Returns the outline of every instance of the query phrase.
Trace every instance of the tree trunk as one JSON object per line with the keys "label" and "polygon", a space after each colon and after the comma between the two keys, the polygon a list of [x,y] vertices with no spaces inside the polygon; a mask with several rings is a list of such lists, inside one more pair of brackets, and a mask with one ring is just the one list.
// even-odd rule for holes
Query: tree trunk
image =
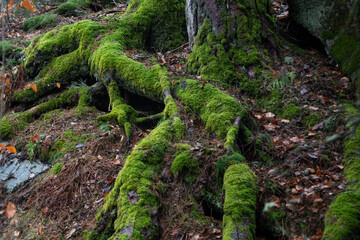
{"label": "tree trunk", "polygon": [[[66,106],[77,106],[78,112],[84,112],[91,103],[93,89],[98,89],[99,82],[107,92],[109,97],[111,112],[100,117],[98,121],[116,121],[123,128],[127,138],[131,137],[132,124],[142,123],[141,113],[128,104],[123,96],[123,92],[130,92],[159,103],[163,103],[165,107],[160,114],[163,119],[151,133],[142,139],[127,158],[126,163],[116,180],[113,190],[105,199],[105,204],[97,216],[98,228],[87,235],[87,239],[153,239],[160,236],[158,213],[162,205],[160,200],[161,170],[164,166],[164,156],[168,153],[174,154],[173,145],[184,141],[185,127],[179,112],[178,101],[186,106],[188,110],[200,116],[206,131],[222,141],[229,163],[236,163],[225,172],[223,189],[225,193],[223,224],[223,239],[254,239],[255,229],[255,210],[257,191],[256,178],[248,166],[240,162],[244,160],[236,144],[240,130],[243,136],[249,136],[249,131],[242,121],[248,115],[235,99],[213,85],[225,87],[231,84],[240,85],[242,91],[255,95],[259,94],[259,87],[263,78],[264,63],[276,54],[276,41],[272,31],[274,22],[269,13],[269,0],[245,1],[232,1],[176,0],[132,0],[121,20],[104,26],[92,21],[84,21],[52,31],[33,41],[25,52],[26,60],[24,64],[25,72],[29,80],[35,79],[37,90],[36,94],[32,89],[25,89],[14,93],[14,104],[21,104],[26,107],[34,107],[21,114],[11,115],[4,119],[1,130],[3,137],[11,137],[16,129],[20,129],[44,112]],[[185,18],[185,4],[186,8],[190,42],[193,46],[193,51],[189,59],[188,70],[193,73],[201,75],[202,81],[181,78],[170,81],[166,68],[156,65],[150,68],[127,57],[124,50],[135,48],[157,51],[171,50],[187,41]],[[48,95],[61,91],[58,87],[59,82],[63,89],[70,88],[75,81],[82,81],[94,87],[67,90],[59,97],[39,105],[35,104]],[[173,160],[172,171],[176,172],[177,167],[186,164],[179,159],[190,161],[195,156],[185,147],[178,147]],[[12,125],[13,118],[18,118],[16,125]]]}

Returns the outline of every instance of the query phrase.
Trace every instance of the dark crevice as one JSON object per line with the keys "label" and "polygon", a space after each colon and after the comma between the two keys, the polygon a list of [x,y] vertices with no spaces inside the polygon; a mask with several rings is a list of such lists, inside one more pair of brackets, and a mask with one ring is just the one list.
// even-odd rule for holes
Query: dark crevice
{"label": "dark crevice", "polygon": [[280,35],[286,39],[288,41],[295,44],[301,48],[304,49],[309,50],[314,49],[325,55],[326,55],[326,52],[324,46],[321,41],[317,38],[311,35],[311,33],[302,26],[298,24],[290,18],[287,18],[287,19],[280,23],[279,26],[279,31]]}

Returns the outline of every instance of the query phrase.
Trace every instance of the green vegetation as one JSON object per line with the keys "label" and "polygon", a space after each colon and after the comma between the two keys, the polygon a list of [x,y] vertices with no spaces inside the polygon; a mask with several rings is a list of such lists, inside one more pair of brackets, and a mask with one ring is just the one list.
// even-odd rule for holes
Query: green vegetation
{"label": "green vegetation", "polygon": [[61,172],[62,169],[64,164],[62,163],[56,163],[52,168],[51,170],[53,174],[54,175],[55,175]]}
{"label": "green vegetation", "polygon": [[1,52],[0,59],[2,62],[2,55],[3,49],[5,52],[5,58],[14,57],[14,55],[22,50],[22,49],[13,45],[12,45],[10,41],[6,41],[4,42],[0,42],[0,48]]}
{"label": "green vegetation", "polygon": [[249,239],[254,239],[255,235],[255,212],[257,193],[257,177],[246,164],[240,164],[232,165],[226,170],[224,178],[224,184],[223,188],[225,192],[224,212],[223,221],[223,239],[228,240],[245,236]]}
{"label": "green vegetation", "polygon": [[44,28],[52,26],[55,26],[58,20],[58,16],[54,14],[43,14],[45,15],[40,15],[28,18],[23,22],[23,27],[24,31],[32,31],[38,29]]}
{"label": "green vegetation", "polygon": [[71,16],[78,16],[82,14],[83,12],[83,8],[88,8],[90,3],[90,1],[86,0],[68,0],[67,2],[60,5],[55,11],[57,14],[68,17]]}
{"label": "green vegetation", "polygon": [[324,239],[357,239],[360,233],[358,227],[360,224],[360,180],[359,176],[360,168],[360,158],[358,152],[358,148],[360,145],[360,126],[359,122],[360,116],[360,112],[352,105],[348,104],[346,107],[346,121],[348,122],[347,126],[349,135],[346,137],[344,145],[345,149],[343,162],[345,167],[344,170],[346,178],[349,184],[348,191],[339,194],[329,207],[325,217],[325,222]]}
{"label": "green vegetation", "polygon": [[294,105],[294,104],[290,104],[283,107],[283,112],[282,116],[283,118],[291,120],[295,118],[300,116],[301,108]]}

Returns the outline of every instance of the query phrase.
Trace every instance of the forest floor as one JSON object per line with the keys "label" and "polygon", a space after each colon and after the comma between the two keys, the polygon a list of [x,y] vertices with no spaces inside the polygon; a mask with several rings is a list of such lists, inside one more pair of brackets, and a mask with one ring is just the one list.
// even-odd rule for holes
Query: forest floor
{"label": "forest floor", "polygon": [[[343,104],[351,99],[353,93],[348,79],[339,69],[332,60],[316,49],[301,49],[282,39],[282,54],[278,62],[269,63],[269,68],[273,75],[260,87],[270,95],[275,91],[281,92],[284,96],[274,104],[289,106],[288,111],[281,116],[267,109],[261,100],[240,94],[240,89],[233,87],[226,91],[240,102],[246,102],[249,115],[256,124],[257,131],[253,137],[253,142],[246,144],[239,142],[245,156],[254,173],[260,178],[257,208],[257,239],[320,239],[324,228],[324,219],[325,213],[334,196],[345,189],[346,183],[343,175],[342,154],[342,140],[345,135]],[[112,124],[99,125],[95,118],[105,113],[95,109],[86,116],[79,116],[74,109],[65,109],[60,111],[56,110],[39,118],[8,144],[14,146],[23,146],[23,150],[19,153],[24,159],[29,157],[25,146],[29,143],[36,145],[35,157],[38,157],[60,138],[69,143],[67,151],[57,157],[53,168],[9,193],[0,184],[0,239],[81,239],[84,230],[95,225],[95,216],[113,185],[118,172],[122,169],[126,157],[141,138],[148,134],[153,126],[149,125],[141,129],[133,125],[135,130],[131,139],[127,143],[120,128]],[[173,212],[160,212],[160,225],[163,230],[161,239],[221,239],[221,213],[199,202],[195,193],[194,200],[182,199],[182,193],[189,191],[189,187],[180,180],[170,176],[169,169],[171,156],[165,156],[166,166],[162,172],[168,191],[161,200],[164,204],[175,204],[179,207]],[[223,142],[206,134],[198,117],[190,115],[184,109],[180,109],[181,116],[186,128],[184,139],[200,157],[207,158],[201,169],[200,179],[210,180],[215,177],[212,168],[217,157],[224,155]],[[150,53],[133,49],[125,52],[128,56],[149,66],[158,63],[167,67],[170,77],[186,76],[186,60],[190,53],[186,45],[165,53]],[[21,29],[24,18],[19,17],[12,20],[5,32],[7,40],[11,40],[13,44],[23,48],[25,42],[52,28],[42,29],[26,32]],[[125,5],[120,5],[115,8],[95,13],[89,12],[83,17],[61,17],[57,26],[73,23],[86,19],[98,20],[125,11]],[[9,220],[5,213],[9,201],[16,205],[16,215]],[[277,16],[280,23],[286,16],[286,9],[274,2],[274,9],[282,10]],[[270,157],[267,161],[261,160],[257,154],[258,149]],[[265,139],[270,143],[258,148],[257,139]],[[199,217],[187,217],[196,214],[193,209],[200,209]],[[221,192],[215,201],[221,202],[223,197]],[[201,193],[201,184],[194,186],[200,188],[194,191]],[[56,165],[62,170],[58,172],[54,169]],[[207,156],[206,151],[211,151],[211,157]],[[200,76],[191,76],[200,80]]]}

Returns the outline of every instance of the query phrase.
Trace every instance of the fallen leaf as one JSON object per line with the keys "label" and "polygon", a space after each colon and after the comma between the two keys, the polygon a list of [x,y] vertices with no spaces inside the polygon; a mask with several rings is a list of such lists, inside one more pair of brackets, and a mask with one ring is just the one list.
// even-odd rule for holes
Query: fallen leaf
{"label": "fallen leaf", "polygon": [[11,146],[7,146],[6,149],[12,153],[16,154],[17,152],[15,147]]}
{"label": "fallen leaf", "polygon": [[295,196],[289,200],[291,201],[289,202],[294,203],[300,203],[301,201],[301,197],[299,196]]}
{"label": "fallen leaf", "polygon": [[14,237],[19,237],[20,233],[18,230],[15,230],[14,233]]}
{"label": "fallen leaf", "polygon": [[9,219],[13,217],[14,217],[14,216],[16,212],[16,207],[12,202],[8,202],[6,211],[6,215],[8,218]]}
{"label": "fallen leaf", "polygon": [[270,112],[268,112],[265,114],[266,118],[271,118],[275,117],[275,114]]}
{"label": "fallen leaf", "polygon": [[43,232],[43,226],[41,225],[38,230],[38,234],[41,235]]}
{"label": "fallen leaf", "polygon": [[73,230],[70,230],[66,236],[66,240],[67,239],[71,238],[73,233],[75,233],[76,229],[71,229]]}
{"label": "fallen leaf", "polygon": [[31,88],[32,88],[34,92],[37,92],[37,88],[36,84],[31,84]]}
{"label": "fallen leaf", "polygon": [[46,206],[42,208],[41,211],[44,215],[45,214],[48,212],[48,206],[47,208]]}
{"label": "fallen leaf", "polygon": [[272,123],[270,123],[262,126],[268,131],[274,131],[278,126]]}
{"label": "fallen leaf", "polygon": [[57,88],[60,88],[61,87],[60,83],[56,83]]}

